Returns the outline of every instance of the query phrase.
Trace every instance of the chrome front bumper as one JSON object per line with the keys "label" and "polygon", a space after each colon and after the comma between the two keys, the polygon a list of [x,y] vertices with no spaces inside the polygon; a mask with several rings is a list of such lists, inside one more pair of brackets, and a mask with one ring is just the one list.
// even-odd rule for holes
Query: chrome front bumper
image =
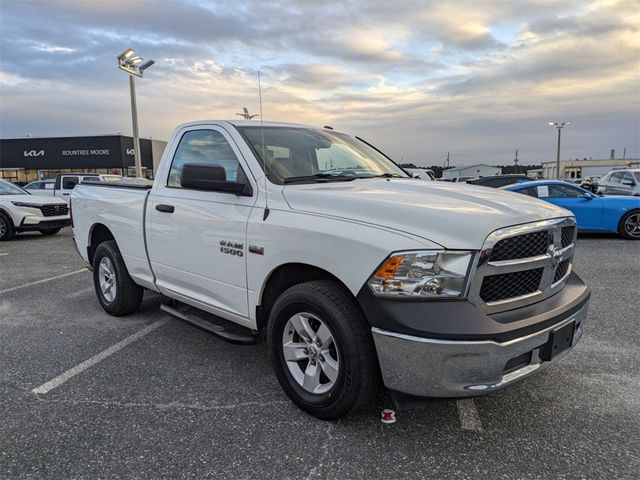
{"label": "chrome front bumper", "polygon": [[[372,331],[385,385],[391,389],[414,395],[432,397],[463,397],[488,393],[531,375],[555,363],[576,345],[582,336],[584,321],[587,315],[588,302],[581,309],[550,327],[534,333],[502,343],[493,341],[462,341],[431,339],[396,333],[374,327]],[[576,321],[576,329],[571,347],[548,361],[543,361],[540,357],[541,348],[548,342],[552,331],[565,325],[572,321]],[[514,369],[504,370],[509,361],[526,355],[531,352],[530,360]]]}

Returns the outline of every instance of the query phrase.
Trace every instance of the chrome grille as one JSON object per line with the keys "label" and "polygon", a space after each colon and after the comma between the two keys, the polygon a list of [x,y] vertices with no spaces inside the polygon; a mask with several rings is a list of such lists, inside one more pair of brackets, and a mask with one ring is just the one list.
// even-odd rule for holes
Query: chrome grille
{"label": "chrome grille", "polygon": [[65,215],[68,213],[68,206],[65,204],[54,204],[52,205],[42,205],[38,207],[42,213],[45,217]]}
{"label": "chrome grille", "polygon": [[576,228],[571,226],[567,227],[562,227],[561,232],[561,245],[563,249],[573,243],[575,235],[575,232]]}
{"label": "chrome grille", "polygon": [[537,291],[539,287],[543,272],[543,268],[536,268],[538,269],[520,271],[503,274],[491,275],[484,277],[480,293],[480,297],[483,301],[488,303],[530,294]]}
{"label": "chrome grille", "polygon": [[499,261],[504,260],[525,258],[545,254],[550,243],[550,239],[547,231],[540,231],[506,238],[497,242],[492,251],[490,261]]}
{"label": "chrome grille", "polygon": [[555,271],[553,282],[554,284],[561,280],[562,279],[569,273],[569,269],[571,264],[571,258],[568,259],[563,261],[559,263]]}
{"label": "chrome grille", "polygon": [[576,230],[574,218],[570,217],[524,224],[495,231],[488,236],[479,255],[469,290],[469,300],[488,314],[520,307],[542,300],[554,294],[562,288],[571,271],[571,264],[574,251],[574,242]]}

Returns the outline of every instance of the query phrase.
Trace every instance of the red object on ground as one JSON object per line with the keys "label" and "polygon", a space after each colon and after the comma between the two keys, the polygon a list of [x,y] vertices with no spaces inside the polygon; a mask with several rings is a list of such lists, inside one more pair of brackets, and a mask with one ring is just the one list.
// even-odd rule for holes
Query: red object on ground
{"label": "red object on ground", "polygon": [[395,423],[396,421],[396,415],[394,410],[390,409],[383,409],[382,412],[381,419],[382,423],[389,424]]}

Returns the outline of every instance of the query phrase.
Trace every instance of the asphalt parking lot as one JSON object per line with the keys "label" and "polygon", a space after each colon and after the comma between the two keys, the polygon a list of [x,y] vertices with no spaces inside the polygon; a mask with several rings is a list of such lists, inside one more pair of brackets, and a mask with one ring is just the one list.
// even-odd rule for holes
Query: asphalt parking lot
{"label": "asphalt parking lot", "polygon": [[399,411],[396,424],[386,426],[379,421],[380,409],[388,402],[384,397],[367,413],[335,422],[322,422],[303,413],[290,403],[274,380],[264,346],[242,347],[231,345],[169,318],[157,309],[163,297],[147,294],[140,313],[116,320],[103,312],[94,296],[90,275],[73,249],[70,228],[55,236],[28,235],[0,245],[0,478],[259,478],[263,479],[364,478],[636,478],[640,467],[640,244],[607,236],[579,237],[575,269],[594,290],[584,340],[556,366],[505,390],[490,395],[460,402],[453,400],[426,401],[419,409]]}

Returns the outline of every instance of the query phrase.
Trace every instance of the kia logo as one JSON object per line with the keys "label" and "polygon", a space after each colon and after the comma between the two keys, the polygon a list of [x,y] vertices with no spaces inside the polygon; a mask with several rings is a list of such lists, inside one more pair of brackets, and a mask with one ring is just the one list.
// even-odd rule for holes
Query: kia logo
{"label": "kia logo", "polygon": [[35,157],[44,156],[45,151],[43,150],[38,151],[34,150],[30,150],[32,151],[23,151],[24,157]]}
{"label": "kia logo", "polygon": [[134,155],[135,152],[134,148],[130,148],[126,150],[126,154],[129,155]]}

